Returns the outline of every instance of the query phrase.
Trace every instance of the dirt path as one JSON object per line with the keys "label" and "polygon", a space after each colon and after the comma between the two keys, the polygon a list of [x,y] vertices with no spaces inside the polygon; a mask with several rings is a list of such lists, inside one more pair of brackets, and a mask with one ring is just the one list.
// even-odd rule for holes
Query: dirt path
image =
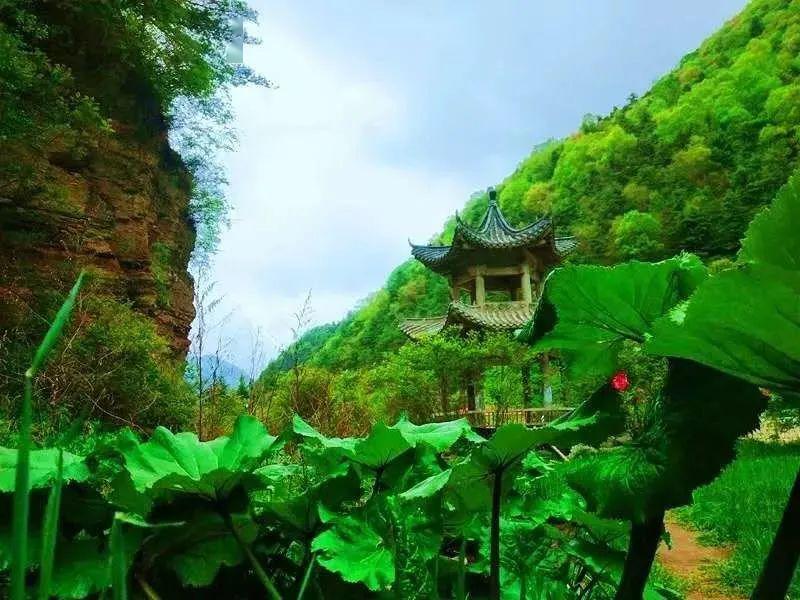
{"label": "dirt path", "polygon": [[725,548],[705,546],[699,544],[697,540],[697,533],[681,523],[672,515],[668,514],[665,521],[666,527],[671,536],[672,544],[671,550],[662,544],[658,552],[658,560],[669,572],[687,583],[688,587],[686,596],[687,600],[739,600],[743,598],[720,590],[720,586],[714,579],[711,569],[714,564],[723,560],[729,556],[730,550]]}

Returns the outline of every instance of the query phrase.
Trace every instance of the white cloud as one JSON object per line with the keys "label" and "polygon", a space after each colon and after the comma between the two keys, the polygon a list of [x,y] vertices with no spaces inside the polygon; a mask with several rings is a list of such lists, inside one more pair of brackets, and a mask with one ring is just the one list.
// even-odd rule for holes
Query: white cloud
{"label": "white cloud", "polygon": [[335,64],[315,52],[302,39],[268,21],[257,34],[265,40],[261,46],[246,49],[247,63],[277,82],[279,89],[245,88],[234,90],[234,105],[240,137],[239,149],[225,158],[234,210],[230,229],[224,233],[212,275],[225,298],[218,312],[233,313],[222,335],[234,338],[230,351],[235,362],[245,363],[248,328],[261,327],[277,346],[289,342],[292,313],[298,309],[310,288],[316,324],[342,318],[356,302],[380,286],[391,269],[408,256],[407,237],[425,241],[472,190],[451,175],[379,163],[370,149],[401,131],[409,119],[402,94],[344,64]]}

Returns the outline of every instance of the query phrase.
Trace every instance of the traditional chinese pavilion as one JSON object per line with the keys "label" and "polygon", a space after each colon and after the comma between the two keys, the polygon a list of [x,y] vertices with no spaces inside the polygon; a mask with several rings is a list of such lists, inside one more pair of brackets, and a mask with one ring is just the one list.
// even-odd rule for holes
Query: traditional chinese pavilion
{"label": "traditional chinese pavilion", "polygon": [[576,240],[571,237],[555,237],[551,218],[544,217],[525,227],[518,229],[512,227],[504,217],[497,203],[495,190],[490,187],[488,208],[479,225],[473,228],[456,215],[457,222],[452,244],[447,246],[412,244],[412,255],[430,269],[448,278],[451,285],[451,301],[445,315],[408,319],[402,322],[399,328],[410,337],[416,339],[437,333],[447,326],[456,326],[466,330],[512,331],[522,327],[530,320],[546,274],[576,247]]}

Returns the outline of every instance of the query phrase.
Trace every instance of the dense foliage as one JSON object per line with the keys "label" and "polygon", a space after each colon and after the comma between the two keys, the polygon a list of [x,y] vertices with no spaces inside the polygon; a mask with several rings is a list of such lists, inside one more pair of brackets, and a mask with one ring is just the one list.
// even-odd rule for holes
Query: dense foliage
{"label": "dense foliage", "polygon": [[[550,213],[561,230],[579,237],[578,260],[605,263],[628,259],[657,260],[688,249],[706,260],[733,254],[752,215],[772,198],[797,163],[800,92],[800,6],[796,2],[753,0],[742,12],[682,60],[679,66],[661,79],[641,98],[631,97],[629,103],[604,117],[587,116],[579,131],[565,139],[539,145],[498,188],[500,206],[514,224],[528,223],[544,213]],[[405,342],[396,325],[400,317],[442,314],[449,298],[444,280],[411,260],[396,269],[382,288],[344,319],[310,361],[331,370],[368,368]],[[467,220],[479,219],[486,207],[486,195],[475,194],[462,213]],[[446,241],[455,226],[451,220],[439,238]]]}
{"label": "dense foliage", "polygon": [[[76,306],[69,343],[60,343],[55,349],[56,359],[50,362],[39,378],[39,389],[45,401],[37,402],[35,437],[45,443],[52,440],[89,406],[95,418],[121,426],[147,427],[159,423],[172,427],[184,427],[191,423],[195,400],[165,339],[157,334],[152,323],[126,305],[103,298],[87,295]],[[9,443],[17,434],[18,422],[14,417],[18,403],[18,394],[0,395],[0,414],[9,415],[9,419],[0,419],[0,443]],[[6,380],[23,379],[27,356],[13,356],[7,348],[0,361]],[[24,352],[28,347],[24,346],[16,351]],[[93,288],[90,282],[85,288]]]}
{"label": "dense foliage", "polygon": [[[128,430],[84,442],[80,452],[67,452],[68,438],[53,448],[30,450],[31,386],[75,304],[80,279],[56,319],[27,374],[19,449],[0,449],[0,501],[15,504],[12,534],[0,532],[0,568],[10,566],[12,600],[22,600],[29,579],[43,597],[81,598],[110,588],[122,598],[130,587],[148,596],[194,597],[310,596],[432,598],[673,598],[673,592],[648,581],[655,553],[664,533],[664,510],[689,503],[694,489],[715,479],[733,456],[737,438],[754,429],[767,402],[757,383],[795,403],[800,392],[800,316],[798,312],[800,244],[792,240],[776,248],[775,235],[800,226],[800,175],[783,187],[772,207],[753,220],[735,264],[712,275],[696,256],[685,254],[659,263],[629,262],[612,267],[568,266],[549,275],[536,315],[521,337],[535,348],[560,351],[570,377],[595,383],[582,405],[542,428],[503,425],[488,440],[476,434],[465,420],[416,425],[403,416],[393,427],[378,422],[364,437],[326,437],[298,416],[276,438],[252,416],[240,416],[230,436],[201,443],[195,434],[158,429],[144,442]],[[793,525],[800,514],[800,493],[791,495],[753,597],[784,597],[800,554]],[[740,320],[744,310],[765,319]]]}
{"label": "dense foliage", "polygon": [[[172,434],[161,428],[145,443],[124,432],[105,442],[98,440],[86,458],[64,451],[61,472],[63,506],[92,505],[93,509],[63,511],[50,592],[61,598],[81,598],[110,587],[115,568],[123,568],[132,589],[154,589],[161,597],[254,597],[262,584],[282,595],[296,594],[310,571],[309,598],[324,588],[326,596],[375,597],[391,589],[403,599],[455,593],[457,587],[466,585],[474,596],[487,582],[489,550],[486,543],[491,505],[491,474],[496,468],[508,469],[504,503],[504,588],[520,598],[520,584],[532,590],[591,584],[607,592],[622,554],[613,543],[626,534],[623,525],[595,518],[582,510],[580,499],[549,472],[550,457],[523,457],[534,444],[558,433],[533,433],[520,427],[504,429],[487,442],[475,436],[464,421],[417,427],[404,419],[391,427],[377,425],[365,439],[326,438],[298,418],[279,438],[269,436],[257,420],[242,416],[230,437],[202,443],[191,434]],[[37,542],[49,488],[58,475],[57,450],[41,450],[31,453],[31,540]],[[2,501],[10,501],[16,452],[3,449],[0,478]],[[9,533],[0,536],[0,566],[9,565]],[[119,526],[124,542],[124,556],[115,556],[111,534]],[[560,530],[554,524],[573,521],[575,530]],[[31,569],[40,564],[32,547]]]}

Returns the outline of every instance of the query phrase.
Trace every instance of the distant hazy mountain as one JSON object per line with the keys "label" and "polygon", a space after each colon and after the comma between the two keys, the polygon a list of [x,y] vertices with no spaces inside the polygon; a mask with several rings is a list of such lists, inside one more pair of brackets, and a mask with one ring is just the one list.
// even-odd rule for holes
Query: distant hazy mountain
{"label": "distant hazy mountain", "polygon": [[204,379],[210,380],[214,371],[215,365],[217,368],[217,377],[223,381],[228,386],[237,386],[242,376],[247,382],[248,378],[247,373],[235,364],[220,358],[217,366],[217,358],[212,355],[208,355],[201,358]]}

